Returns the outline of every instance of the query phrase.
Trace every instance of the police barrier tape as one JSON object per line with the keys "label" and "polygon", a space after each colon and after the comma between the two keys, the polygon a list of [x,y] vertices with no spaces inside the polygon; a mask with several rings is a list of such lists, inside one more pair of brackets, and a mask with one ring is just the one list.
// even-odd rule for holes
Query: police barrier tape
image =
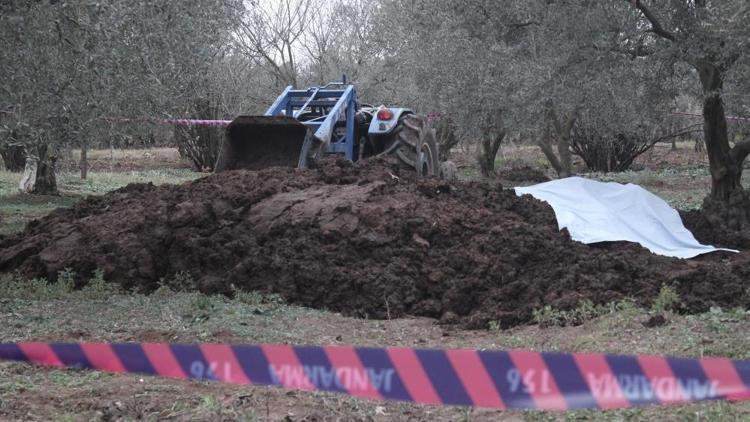
{"label": "police barrier tape", "polygon": [[[170,125],[193,126],[210,126],[223,127],[228,126],[232,120],[189,119],[180,118],[176,119],[165,119],[143,118],[138,119],[130,118],[105,118],[105,120],[120,122],[153,122]],[[443,113],[427,113],[428,121],[433,122],[439,120],[443,117]],[[678,112],[673,112],[672,115],[699,118],[703,118],[702,114]],[[727,116],[726,118],[728,122],[739,121],[750,121],[750,118],[743,117]]]}
{"label": "police barrier tape", "polygon": [[208,126],[223,127],[228,126],[231,122],[231,120],[192,119],[167,119],[145,118],[118,118],[108,117],[103,119],[112,122],[121,122],[123,123],[132,122],[155,123],[182,126]]}
{"label": "police barrier tape", "polygon": [[159,120],[160,123],[167,124],[175,125],[192,126],[196,125],[201,126],[214,126],[223,127],[228,126],[231,122],[231,120],[217,120],[195,119],[167,119],[165,120]]}
{"label": "police barrier tape", "polygon": [[185,379],[213,380],[236,384],[268,385],[301,390],[321,390],[378,400],[395,400],[434,405],[455,405],[502,409],[529,409],[562,410],[586,408],[610,409],[655,404],[674,404],[705,400],[750,400],[750,362],[718,358],[689,359],[649,356],[549,353],[517,351],[437,350],[403,348],[317,347],[282,345],[173,344],[41,343],[0,343],[0,360],[22,361],[57,367],[87,368],[119,373],[134,373]]}

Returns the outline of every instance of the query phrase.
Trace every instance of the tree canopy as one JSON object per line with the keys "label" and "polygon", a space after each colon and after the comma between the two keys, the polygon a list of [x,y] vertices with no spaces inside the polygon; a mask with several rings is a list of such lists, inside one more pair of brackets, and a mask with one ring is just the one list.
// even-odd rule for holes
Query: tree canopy
{"label": "tree canopy", "polygon": [[[442,118],[466,147],[475,148],[486,175],[492,177],[496,149],[508,137],[538,144],[560,176],[571,175],[570,154],[585,155],[581,143],[599,141],[608,154],[630,141],[634,152],[696,124],[670,118],[674,111],[701,113],[712,178],[714,203],[742,203],[741,210],[750,209],[750,202],[740,182],[743,162],[750,151],[750,140],[735,138],[725,116],[750,114],[750,6],[746,0],[617,0],[595,1],[567,0],[276,0],[188,0],[180,2],[61,0],[57,1],[15,1],[0,3],[0,78],[0,144],[25,144],[33,156],[38,145],[79,146],[116,142],[123,132],[146,130],[140,127],[112,124],[112,118],[178,117],[192,114],[200,101],[207,101],[223,118],[262,111],[287,84],[302,86],[329,82],[346,74],[358,87],[363,102],[404,105]],[[735,221],[750,221],[746,210]]]}

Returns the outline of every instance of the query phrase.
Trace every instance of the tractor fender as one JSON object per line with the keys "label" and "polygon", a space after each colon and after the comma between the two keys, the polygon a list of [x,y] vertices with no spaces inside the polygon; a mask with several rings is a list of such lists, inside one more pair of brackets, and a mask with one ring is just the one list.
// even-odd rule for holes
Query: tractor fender
{"label": "tractor fender", "polygon": [[406,108],[389,108],[393,114],[392,118],[388,120],[382,120],[378,118],[377,113],[378,109],[373,112],[373,117],[368,130],[368,134],[371,136],[378,136],[390,134],[398,125],[399,119],[406,114],[413,114],[413,110]]}

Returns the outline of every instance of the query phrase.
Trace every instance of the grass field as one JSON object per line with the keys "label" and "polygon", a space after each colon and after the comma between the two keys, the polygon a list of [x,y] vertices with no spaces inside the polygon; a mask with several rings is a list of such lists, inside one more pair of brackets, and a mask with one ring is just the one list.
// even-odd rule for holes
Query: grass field
{"label": "grass field", "polygon": [[[552,309],[540,310],[536,320],[541,323],[502,331],[491,325],[487,330],[467,331],[436,324],[433,319],[413,318],[379,321],[348,318],[337,314],[287,305],[277,298],[241,292],[232,298],[169,290],[166,286],[149,295],[119,291],[98,278],[82,290],[72,291],[67,273],[50,283],[40,280],[24,280],[12,274],[0,275],[0,342],[53,341],[290,343],[316,345],[340,344],[372,346],[453,347],[504,349],[518,348],[542,351],[649,353],[689,357],[714,356],[750,359],[750,314],[744,309],[714,309],[702,315],[675,315],[658,307],[680,299],[665,292],[655,309],[641,309],[626,301],[595,310],[579,309],[575,315],[582,325],[564,326],[572,317]],[[255,420],[468,421],[501,420],[558,421],[602,420],[607,421],[659,420],[678,421],[750,420],[750,403],[719,402],[660,408],[655,407],[607,412],[583,411],[565,413],[525,412],[500,412],[365,401],[324,393],[289,392],[277,389],[113,375],[96,372],[39,368],[22,364],[0,363],[0,420]],[[72,173],[60,174],[61,196],[40,198],[20,195],[15,192],[18,175],[0,171],[0,235],[20,231],[26,222],[60,206],[68,206],[87,195],[97,195],[133,182],[179,183],[202,176],[185,169],[162,168],[108,172],[94,171],[84,183]],[[692,161],[691,145],[681,145],[678,151],[689,165],[679,166],[666,151],[657,151],[644,170],[613,175],[588,175],[605,180],[639,183],[681,208],[698,207],[708,187],[707,166]],[[512,159],[535,164],[535,151],[520,148],[504,155],[518,155]],[[646,329],[643,323],[656,313],[667,315],[668,325]]]}
{"label": "grass field", "polygon": [[67,171],[57,174],[57,180],[60,192],[60,196],[31,196],[18,193],[18,185],[20,178],[20,174],[0,170],[0,235],[20,231],[28,221],[42,216],[59,207],[68,207],[87,195],[100,195],[131,183],[147,183],[162,184],[167,183],[178,184],[203,176],[188,169],[167,169],[136,170],[121,172],[93,172],[89,174],[86,180],[81,180],[79,174]]}

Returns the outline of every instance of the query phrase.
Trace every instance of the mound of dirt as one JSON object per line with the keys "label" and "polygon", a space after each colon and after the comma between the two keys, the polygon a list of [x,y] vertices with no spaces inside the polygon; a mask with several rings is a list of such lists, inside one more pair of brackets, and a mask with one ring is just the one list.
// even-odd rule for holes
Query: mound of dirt
{"label": "mound of dirt", "polygon": [[699,242],[712,245],[719,247],[730,248],[741,250],[750,250],[750,229],[740,230],[731,230],[724,226],[717,226],[712,224],[706,217],[701,210],[679,211],[684,224],[694,235]]}
{"label": "mound of dirt", "polygon": [[745,256],[728,261],[690,262],[656,256],[635,244],[588,246],[572,241],[566,232],[559,232],[551,207],[528,196],[517,198],[513,191],[484,183],[445,183],[435,180],[419,180],[390,160],[376,160],[358,165],[333,159],[312,170],[275,169],[219,173],[179,186],[130,185],[101,197],[91,197],[68,209],[60,209],[28,225],[25,231],[0,240],[0,271],[18,270],[27,276],[52,278],[66,266],[76,270],[83,283],[94,269],[103,269],[106,279],[132,289],[153,290],[161,279],[188,271],[195,283],[186,287],[209,293],[231,293],[234,287],[280,294],[292,303],[372,318],[420,315],[482,329],[493,319],[506,327],[530,321],[533,310],[548,305],[565,310],[576,306],[583,298],[599,304],[634,296],[647,305],[666,282],[676,285],[684,311],[705,311],[711,306],[748,305],[745,281],[750,273]]}

